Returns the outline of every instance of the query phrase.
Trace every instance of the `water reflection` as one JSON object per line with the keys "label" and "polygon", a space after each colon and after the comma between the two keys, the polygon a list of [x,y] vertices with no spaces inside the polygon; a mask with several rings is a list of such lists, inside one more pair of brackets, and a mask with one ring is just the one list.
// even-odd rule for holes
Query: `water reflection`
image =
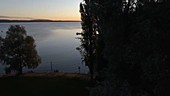
{"label": "water reflection", "polygon": [[[50,62],[53,62],[53,69],[56,70],[56,69],[60,71],[67,72],[78,72],[78,66],[82,67],[81,68],[81,72],[87,72],[88,69],[83,65],[81,63],[81,57],[79,53],[76,49],[76,47],[80,44],[79,40],[75,39],[76,35],[76,32],[80,32],[81,30],[81,26],[79,22],[50,22],[42,23],[34,22],[32,23],[1,23],[0,26],[0,30],[7,31],[10,25],[15,25],[17,24],[25,26],[25,28],[27,31],[28,35],[30,35],[34,37],[36,41],[37,49],[38,52],[42,59],[42,64],[38,67],[39,68],[32,70],[37,72],[50,71]],[[1,73],[3,69],[3,68],[1,65],[0,70]],[[25,69],[25,71],[30,71],[27,69]]]}

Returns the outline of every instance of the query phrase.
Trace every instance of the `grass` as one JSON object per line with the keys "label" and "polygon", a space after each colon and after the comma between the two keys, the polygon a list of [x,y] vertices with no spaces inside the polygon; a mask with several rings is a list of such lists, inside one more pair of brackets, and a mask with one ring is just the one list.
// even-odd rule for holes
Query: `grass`
{"label": "grass", "polygon": [[17,77],[15,76],[6,76],[0,77],[0,96],[88,96],[88,90],[86,89],[88,81],[83,75],[73,74],[55,74],[51,75],[46,73],[42,74],[43,73],[39,74],[29,73],[31,74],[26,74],[22,76]]}

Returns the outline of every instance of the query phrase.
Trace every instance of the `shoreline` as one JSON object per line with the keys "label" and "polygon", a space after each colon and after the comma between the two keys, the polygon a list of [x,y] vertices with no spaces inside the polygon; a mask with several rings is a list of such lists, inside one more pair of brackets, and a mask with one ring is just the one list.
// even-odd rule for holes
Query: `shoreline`
{"label": "shoreline", "polygon": [[[89,79],[89,75],[84,73],[79,73],[81,74],[77,73],[72,73],[58,72],[37,72],[33,73],[35,72],[31,73],[27,72],[28,73],[24,73],[18,77],[61,77],[76,78],[80,78]],[[2,74],[0,77],[0,78],[9,77],[17,77],[16,74]]]}

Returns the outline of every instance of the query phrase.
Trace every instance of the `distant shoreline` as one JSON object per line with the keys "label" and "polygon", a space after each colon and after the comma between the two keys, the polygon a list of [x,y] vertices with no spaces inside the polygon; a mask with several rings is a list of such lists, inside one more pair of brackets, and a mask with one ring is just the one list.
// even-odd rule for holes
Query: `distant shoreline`
{"label": "distant shoreline", "polygon": [[82,22],[80,21],[76,20],[78,21],[74,20],[0,20],[0,23],[10,23],[23,22]]}
{"label": "distant shoreline", "polygon": [[[62,76],[69,77],[80,77],[86,79],[84,78],[88,79],[89,78],[88,74],[84,73],[78,74],[80,73],[73,73],[59,72],[35,72],[29,73],[31,72],[27,72],[25,73],[24,73],[20,76],[25,77],[58,77]],[[15,74],[2,74],[0,77],[0,78],[7,77],[11,77],[11,76],[15,77],[17,75]]]}

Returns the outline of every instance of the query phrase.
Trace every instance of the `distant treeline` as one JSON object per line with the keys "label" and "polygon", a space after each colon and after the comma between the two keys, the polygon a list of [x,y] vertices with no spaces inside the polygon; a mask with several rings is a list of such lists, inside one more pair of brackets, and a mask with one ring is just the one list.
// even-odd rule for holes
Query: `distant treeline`
{"label": "distant treeline", "polygon": [[74,20],[14,20],[2,19],[1,21],[0,19],[0,23],[4,23],[13,22],[81,22],[77,20],[78,21]]}

